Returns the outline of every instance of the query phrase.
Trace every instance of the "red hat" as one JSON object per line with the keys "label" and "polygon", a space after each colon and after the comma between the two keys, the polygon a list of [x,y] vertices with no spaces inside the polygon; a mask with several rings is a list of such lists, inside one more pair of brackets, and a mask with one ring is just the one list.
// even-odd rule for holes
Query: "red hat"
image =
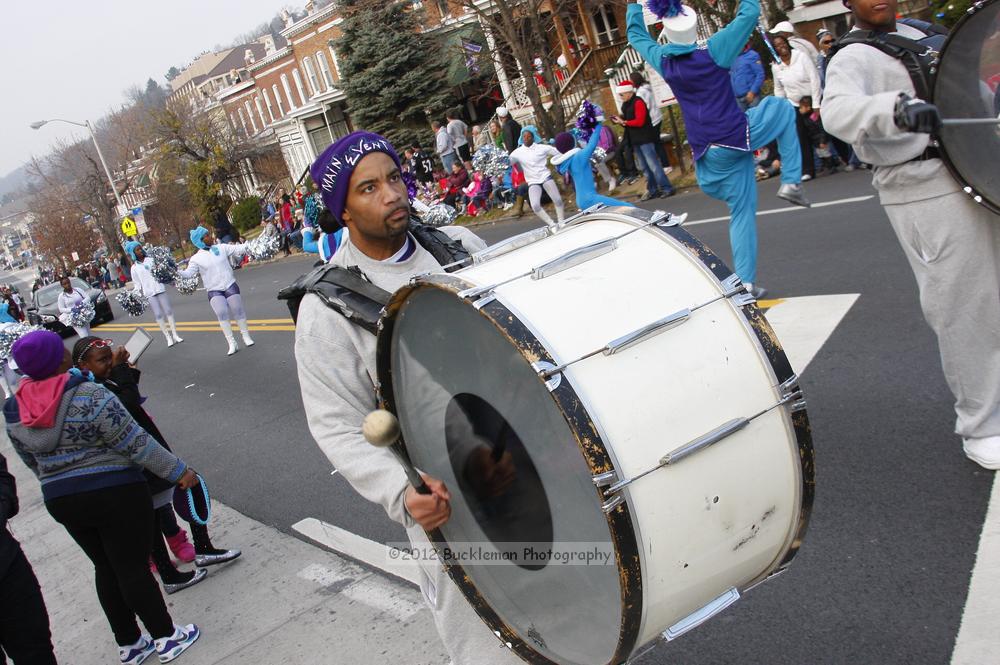
{"label": "red hat", "polygon": [[634,92],[635,88],[631,81],[626,80],[618,84],[616,89],[619,94],[629,93]]}

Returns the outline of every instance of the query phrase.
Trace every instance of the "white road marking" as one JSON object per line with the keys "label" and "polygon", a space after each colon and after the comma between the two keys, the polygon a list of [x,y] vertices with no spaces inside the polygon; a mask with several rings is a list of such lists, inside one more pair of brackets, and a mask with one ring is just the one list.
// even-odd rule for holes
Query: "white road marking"
{"label": "white road marking", "polygon": [[[403,591],[382,577],[369,573],[353,570],[337,571],[318,564],[311,564],[298,572],[296,576],[324,587],[330,587],[342,583],[347,583],[341,588],[336,590],[337,593],[354,601],[388,614],[401,623],[406,621],[425,607],[419,600],[420,596],[408,591]],[[414,596],[411,600],[407,595]]]}
{"label": "white road marking", "polygon": [[[853,197],[829,201],[821,202],[812,204],[811,208],[818,208],[864,201],[874,198],[874,194],[866,196]],[[789,206],[781,208],[765,210],[758,210],[757,217],[762,216],[797,211],[807,210],[800,206]],[[684,222],[683,226],[688,226],[721,221],[729,221],[730,215]]]}
{"label": "white road marking", "polygon": [[414,584],[418,586],[419,574],[416,562],[404,553],[400,553],[398,559],[391,559],[389,554],[390,548],[383,544],[372,541],[338,527],[314,518],[306,518],[291,526],[294,530],[328,548]]}
{"label": "white road marking", "polygon": [[997,661],[1000,650],[1000,637],[996,631],[997,618],[1000,614],[1000,596],[997,592],[1000,587],[1000,485],[995,475],[990,499],[979,543],[976,560],[969,586],[969,590],[951,660],[952,665],[980,665]]}
{"label": "white road marking", "polygon": [[814,357],[858,298],[860,294],[837,294],[833,295],[797,297],[788,298],[767,310],[766,318],[774,329],[795,372],[801,375]]}

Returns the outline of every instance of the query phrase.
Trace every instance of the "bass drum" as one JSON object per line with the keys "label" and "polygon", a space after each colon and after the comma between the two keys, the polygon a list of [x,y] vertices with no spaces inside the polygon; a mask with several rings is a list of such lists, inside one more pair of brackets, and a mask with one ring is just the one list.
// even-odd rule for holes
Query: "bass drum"
{"label": "bass drum", "polygon": [[[407,452],[417,467],[446,482],[452,493],[452,518],[430,537],[440,550],[473,551],[475,561],[450,560],[448,571],[474,608],[502,641],[528,662],[594,664],[623,662],[662,633],[674,638],[717,612],[789,563],[803,539],[814,493],[813,455],[808,422],[796,379],[773,332],[751,296],[718,257],[680,227],[675,216],[632,208],[612,208],[578,216],[554,230],[539,229],[480,252],[472,266],[454,273],[420,276],[393,296],[383,316],[378,341],[378,377],[383,405],[398,415]],[[588,552],[608,553],[608,561],[582,559]]]}
{"label": "bass drum", "polygon": [[[1000,117],[1000,0],[987,0],[974,3],[951,31],[940,52],[933,85],[932,101],[940,110],[942,117],[950,119],[987,119]],[[1000,150],[1000,124],[947,124],[938,132],[939,146],[943,160],[952,174],[975,201],[1000,215],[1000,166],[997,161]]]}

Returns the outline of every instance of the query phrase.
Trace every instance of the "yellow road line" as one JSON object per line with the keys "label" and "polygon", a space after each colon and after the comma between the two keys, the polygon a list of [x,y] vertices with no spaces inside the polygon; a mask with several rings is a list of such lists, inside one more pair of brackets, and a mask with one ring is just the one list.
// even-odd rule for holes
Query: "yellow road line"
{"label": "yellow road line", "polygon": [[777,299],[765,299],[757,301],[758,307],[762,309],[768,309],[776,306],[786,301],[783,299],[779,298]]}

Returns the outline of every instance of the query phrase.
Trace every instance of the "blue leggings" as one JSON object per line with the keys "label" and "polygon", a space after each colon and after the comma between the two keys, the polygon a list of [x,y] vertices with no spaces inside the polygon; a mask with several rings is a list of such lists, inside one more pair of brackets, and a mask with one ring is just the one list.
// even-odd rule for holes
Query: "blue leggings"
{"label": "blue leggings", "polygon": [[[756,283],[757,245],[756,215],[757,209],[757,187],[755,178],[753,153],[713,145],[696,163],[697,178],[701,189],[710,196],[726,203],[730,212],[730,239],[735,271],[743,282]],[[786,184],[800,183],[802,174],[801,154],[796,128],[796,109],[784,98],[766,97],[755,107],[747,111],[751,151],[758,149],[776,139],[781,157],[781,183]]]}

